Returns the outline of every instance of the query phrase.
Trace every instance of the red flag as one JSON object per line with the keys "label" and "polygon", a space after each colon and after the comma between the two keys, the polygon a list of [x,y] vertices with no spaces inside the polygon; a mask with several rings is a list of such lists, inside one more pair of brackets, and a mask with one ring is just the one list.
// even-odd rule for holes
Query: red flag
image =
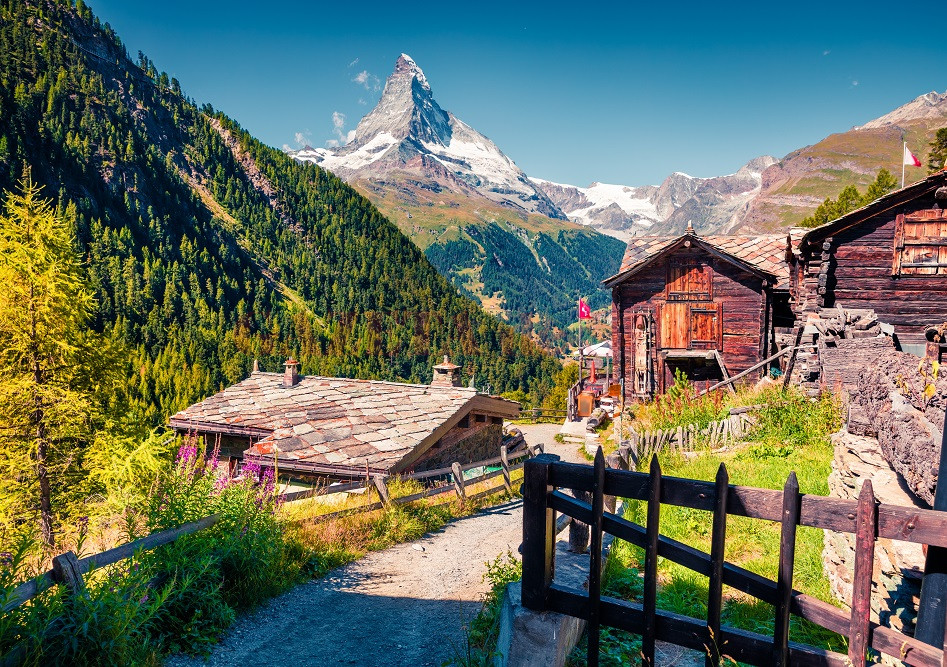
{"label": "red flag", "polygon": [[905,142],[904,149],[903,164],[907,166],[921,167],[923,165],[914,154],[910,151]]}
{"label": "red flag", "polygon": [[580,297],[578,308],[578,319],[592,319],[591,311],[588,305]]}

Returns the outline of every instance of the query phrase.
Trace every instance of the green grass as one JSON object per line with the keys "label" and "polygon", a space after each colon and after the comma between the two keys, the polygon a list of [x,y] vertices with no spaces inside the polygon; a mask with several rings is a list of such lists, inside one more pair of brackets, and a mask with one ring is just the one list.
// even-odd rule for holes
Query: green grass
{"label": "green grass", "polygon": [[[798,392],[773,389],[755,394],[755,399],[767,405],[758,414],[758,423],[749,436],[750,444],[720,455],[705,451],[687,459],[680,454],[662,454],[660,459],[663,475],[713,481],[721,463],[726,464],[731,484],[781,490],[790,472],[796,472],[801,492],[828,496],[828,480],[833,452],[828,436],[840,426],[839,405],[830,395],[813,402]],[[726,560],[772,580],[777,576],[781,524],[746,517],[729,516],[727,520]],[[708,578],[667,560],[659,559],[659,608],[702,619],[707,617]],[[822,568],[823,531],[800,526],[797,535],[793,585],[795,589],[836,605]],[[616,539],[604,577],[607,594],[640,602],[644,552],[628,543]],[[709,553],[712,516],[705,511],[666,505],[661,506],[661,534]],[[725,586],[723,624],[771,636],[773,629],[774,607]],[[602,636],[602,664],[630,664],[640,647],[638,636],[611,630]],[[790,640],[844,652],[847,646],[844,638],[798,618],[791,619]],[[626,502],[625,518],[641,525],[646,524],[647,503],[639,501]],[[571,665],[584,665],[584,648],[580,645],[569,660]],[[647,460],[639,468],[647,470]]]}

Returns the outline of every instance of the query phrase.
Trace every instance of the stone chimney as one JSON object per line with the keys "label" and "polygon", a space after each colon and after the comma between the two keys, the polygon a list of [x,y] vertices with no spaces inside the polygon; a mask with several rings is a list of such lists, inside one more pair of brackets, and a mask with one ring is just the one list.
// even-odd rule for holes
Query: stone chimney
{"label": "stone chimney", "polygon": [[450,362],[448,356],[444,354],[443,362],[435,366],[431,386],[450,387],[457,387],[461,384],[459,371],[460,367]]}
{"label": "stone chimney", "polygon": [[296,385],[299,381],[299,362],[290,357],[285,363],[285,368],[283,382],[283,387],[291,387]]}
{"label": "stone chimney", "polygon": [[253,360],[252,372],[255,373],[260,372],[259,362],[257,358]]}

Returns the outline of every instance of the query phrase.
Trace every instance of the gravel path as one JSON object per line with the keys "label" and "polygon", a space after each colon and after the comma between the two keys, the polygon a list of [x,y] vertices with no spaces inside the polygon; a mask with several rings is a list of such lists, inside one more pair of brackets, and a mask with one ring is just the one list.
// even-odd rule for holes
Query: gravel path
{"label": "gravel path", "polygon": [[[438,666],[465,648],[464,624],[479,612],[481,599],[490,587],[483,580],[487,562],[511,549],[516,554],[522,535],[521,501],[516,500],[461,518],[420,539],[368,555],[319,579],[299,586],[238,620],[207,659],[173,656],[165,662],[170,667],[210,666],[349,665],[404,667]],[[544,443],[547,452],[559,454],[563,460],[582,462],[575,445],[562,445],[554,441],[559,425],[539,424],[521,426],[528,444]]]}
{"label": "gravel path", "polygon": [[369,554],[358,561],[331,572],[327,577],[301,585],[238,620],[207,660],[175,656],[165,663],[173,667],[204,665],[354,665],[404,667],[438,666],[466,646],[462,625],[479,611],[481,598],[489,587],[483,580],[485,564],[510,549],[515,553],[521,541],[522,522],[521,501],[515,500],[451,522],[442,529],[419,540]]}

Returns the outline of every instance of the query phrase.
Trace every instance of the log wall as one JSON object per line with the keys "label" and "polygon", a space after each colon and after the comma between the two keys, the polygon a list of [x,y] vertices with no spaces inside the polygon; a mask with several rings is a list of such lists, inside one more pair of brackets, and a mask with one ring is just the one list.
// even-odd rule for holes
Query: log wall
{"label": "log wall", "polygon": [[847,309],[873,309],[880,321],[895,325],[901,343],[918,344],[924,342],[923,333],[925,326],[947,322],[947,275],[892,275],[894,259],[896,218],[900,214],[910,215],[934,207],[933,196],[918,198],[904,205],[880,212],[857,225],[825,237],[811,237],[794,269],[793,287],[797,312],[802,320],[806,314],[818,312],[819,308],[839,305]]}

